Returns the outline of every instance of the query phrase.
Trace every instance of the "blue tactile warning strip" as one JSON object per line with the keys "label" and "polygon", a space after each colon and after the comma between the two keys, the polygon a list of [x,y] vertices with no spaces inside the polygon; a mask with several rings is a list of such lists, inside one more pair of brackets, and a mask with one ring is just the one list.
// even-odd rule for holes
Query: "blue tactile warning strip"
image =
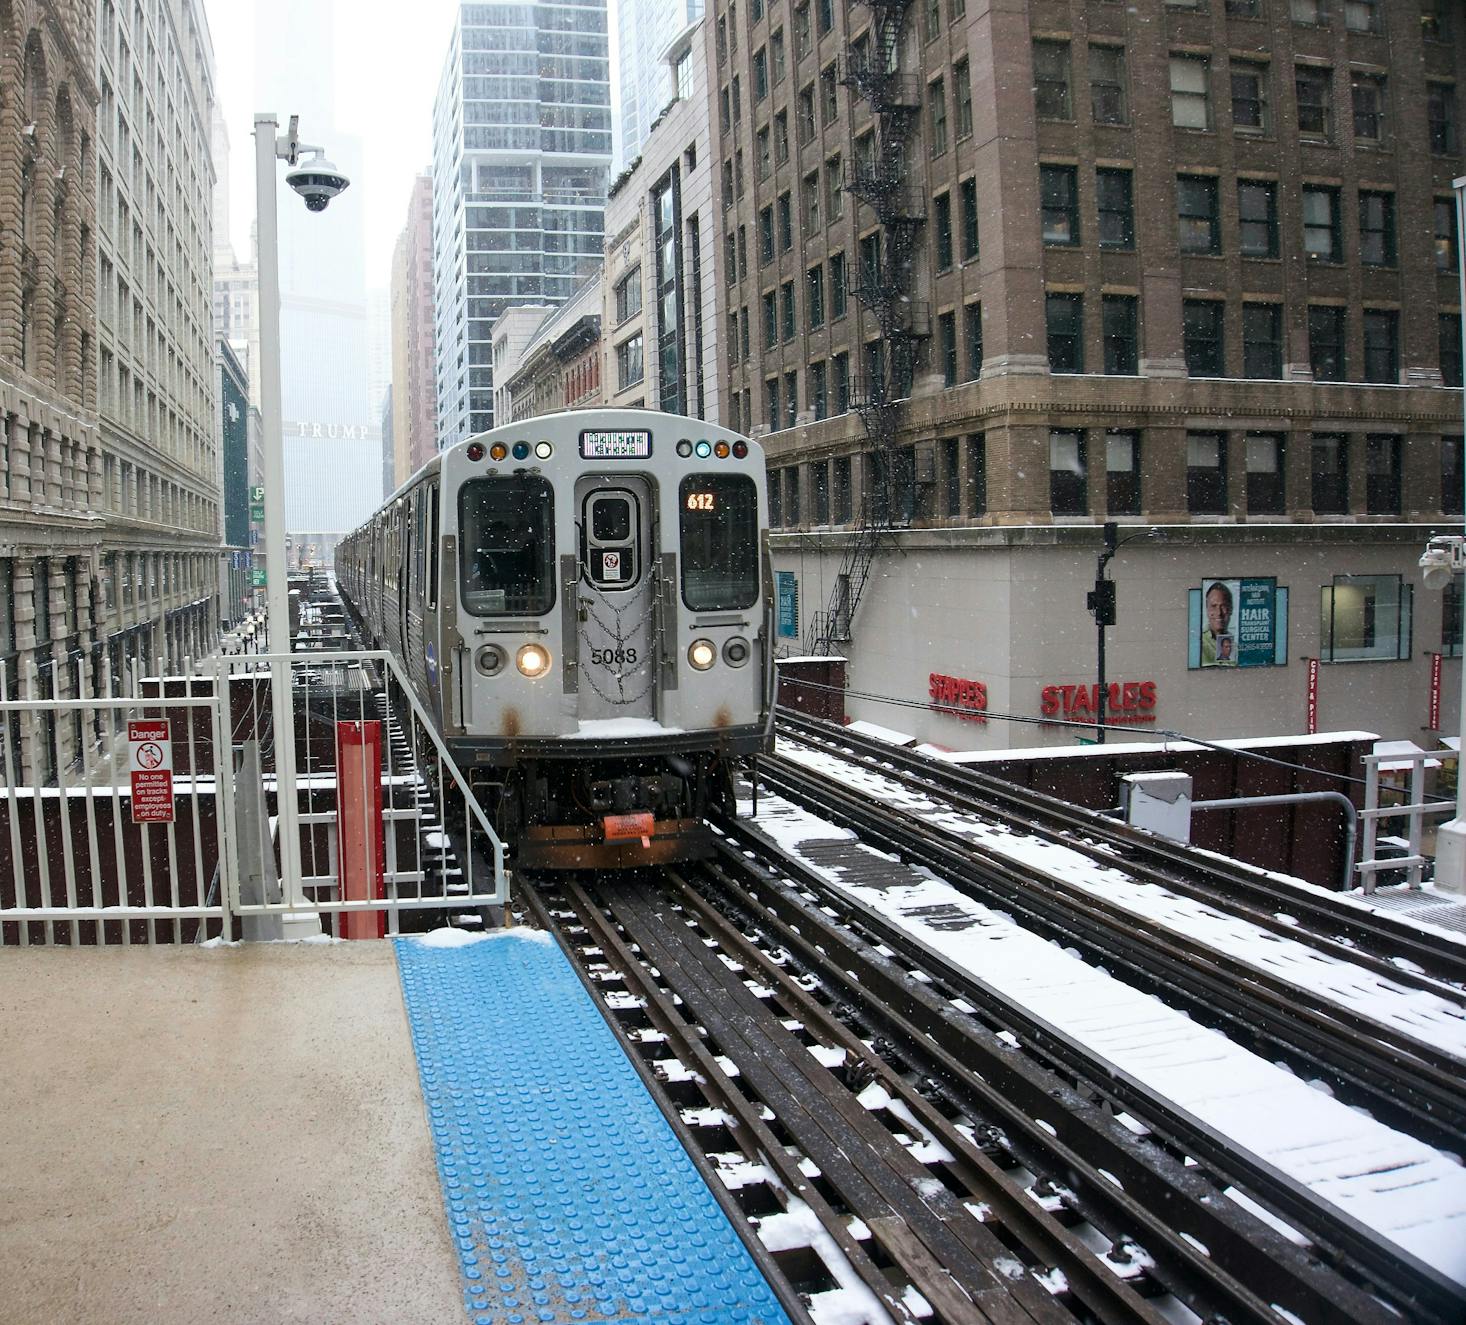
{"label": "blue tactile warning strip", "polygon": [[544,934],[512,931],[452,947],[406,938],[397,940],[398,964],[451,1230],[459,1255],[469,1316],[479,1325],[526,1325],[635,1320],[710,1325],[788,1322],[784,1311],[559,949]]}

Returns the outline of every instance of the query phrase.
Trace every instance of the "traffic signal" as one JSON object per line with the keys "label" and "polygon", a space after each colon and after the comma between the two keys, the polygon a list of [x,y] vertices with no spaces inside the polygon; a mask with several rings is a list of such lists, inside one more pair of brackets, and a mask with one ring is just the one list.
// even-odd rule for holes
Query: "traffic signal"
{"label": "traffic signal", "polygon": [[1115,625],[1116,618],[1116,584],[1108,579],[1100,579],[1095,581],[1095,587],[1087,596],[1087,607],[1095,616],[1097,624],[1103,626]]}

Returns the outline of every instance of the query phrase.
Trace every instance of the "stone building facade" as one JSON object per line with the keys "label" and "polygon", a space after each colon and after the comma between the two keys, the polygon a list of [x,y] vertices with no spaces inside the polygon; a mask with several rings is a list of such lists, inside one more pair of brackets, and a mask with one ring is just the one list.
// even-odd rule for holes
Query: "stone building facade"
{"label": "stone building facade", "polygon": [[[763,437],[774,473],[775,562],[798,617],[786,649],[849,652],[852,688],[876,696],[860,714],[952,745],[1071,741],[1074,732],[961,719],[929,708],[942,677],[982,681],[993,712],[1043,717],[1046,689],[1095,685],[1095,622],[1085,609],[1106,522],[1137,538],[1113,561],[1121,596],[1106,680],[1155,681],[1163,701],[1135,718],[1222,736],[1302,730],[1312,675],[1315,720],[1418,736],[1427,719],[1452,729],[1457,665],[1460,594],[1412,594],[1413,566],[1428,535],[1462,507],[1461,349],[1452,178],[1462,173],[1460,85],[1466,75],[1466,21],[1457,5],[1405,0],[1326,6],[1267,0],[1116,3],[1044,0],[1000,10],[967,0],[747,3],[717,3],[707,19],[718,140],[724,421]],[[1246,689],[1229,667],[1205,663],[1204,586],[1217,579],[1244,598],[1275,648],[1249,641]]]}
{"label": "stone building facade", "polygon": [[565,303],[547,312],[517,355],[517,366],[502,380],[506,411],[495,415],[501,424],[568,409],[592,406],[601,403],[601,333],[602,284],[599,271],[587,278]]}
{"label": "stone building facade", "polygon": [[[97,102],[92,5],[83,1],[15,0],[0,5],[0,672],[6,693],[66,697],[88,694],[99,663],[96,585],[105,531],[99,513],[103,469],[95,367]],[[13,721],[6,746],[16,775],[49,779],[78,756],[83,734],[80,721],[48,722],[41,741],[20,741],[21,722]]]}
{"label": "stone building facade", "polygon": [[219,441],[213,317],[211,140],[213,91],[212,54],[200,0],[166,0],[146,7],[99,0],[96,35],[98,160],[97,401],[103,454],[94,508],[102,513],[107,531],[102,556],[100,611],[113,683],[127,688],[140,676],[207,654],[217,641],[220,618],[217,560],[221,543],[222,462]]}
{"label": "stone building facade", "polygon": [[432,177],[420,174],[414,181],[406,224],[394,249],[391,292],[391,375],[394,386],[392,423],[395,487],[400,485],[437,452],[436,393],[433,288]]}

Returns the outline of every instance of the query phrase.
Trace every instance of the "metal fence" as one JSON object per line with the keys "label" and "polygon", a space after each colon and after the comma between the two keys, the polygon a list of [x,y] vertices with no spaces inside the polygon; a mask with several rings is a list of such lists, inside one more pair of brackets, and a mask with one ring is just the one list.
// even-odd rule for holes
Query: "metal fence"
{"label": "metal fence", "polygon": [[[356,651],[228,656],[185,667],[186,675],[137,681],[133,695],[58,699],[33,667],[0,671],[0,944],[147,944],[295,936],[315,932],[363,938],[440,924],[480,925],[508,896],[503,846],[394,658],[384,652]],[[139,822],[143,796],[134,786],[128,724],[168,722],[166,764],[171,764],[170,822]],[[272,687],[287,688],[292,726],[289,748],[276,743]]]}

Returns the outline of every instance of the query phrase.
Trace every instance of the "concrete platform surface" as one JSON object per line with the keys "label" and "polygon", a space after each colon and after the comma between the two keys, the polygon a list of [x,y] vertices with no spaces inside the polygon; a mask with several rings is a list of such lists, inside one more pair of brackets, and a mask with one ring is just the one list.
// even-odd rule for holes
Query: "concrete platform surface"
{"label": "concrete platform surface", "polygon": [[449,1237],[391,944],[363,942],[221,948],[2,949],[0,955],[0,1321],[7,1325],[52,1325],[57,1322],[450,1322],[466,1321],[456,1253]]}

